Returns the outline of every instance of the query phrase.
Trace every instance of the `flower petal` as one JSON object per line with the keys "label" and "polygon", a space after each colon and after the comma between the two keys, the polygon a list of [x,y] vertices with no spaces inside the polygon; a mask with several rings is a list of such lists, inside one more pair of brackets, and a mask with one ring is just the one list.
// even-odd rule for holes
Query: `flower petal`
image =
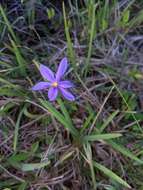
{"label": "flower petal", "polygon": [[48,82],[40,82],[38,83],[31,88],[33,91],[42,90],[50,86],[51,84]]}
{"label": "flower petal", "polygon": [[62,59],[58,68],[56,75],[56,79],[57,81],[60,80],[60,79],[65,73],[67,69],[68,65],[67,61],[68,63],[68,61],[66,57]]}
{"label": "flower petal", "polygon": [[46,66],[42,64],[41,63],[39,70],[40,68],[40,72],[43,77],[43,78],[47,79],[47,80],[52,82],[53,81],[55,80],[54,73]]}
{"label": "flower petal", "polygon": [[56,98],[58,94],[58,88],[52,87],[51,87],[48,92],[48,97],[50,101],[54,101]]}
{"label": "flower petal", "polygon": [[66,88],[70,88],[74,86],[72,82],[68,81],[63,81],[59,82],[59,87]]}
{"label": "flower petal", "polygon": [[63,88],[60,88],[62,94],[66,99],[70,101],[74,101],[75,99],[75,97],[68,91]]}

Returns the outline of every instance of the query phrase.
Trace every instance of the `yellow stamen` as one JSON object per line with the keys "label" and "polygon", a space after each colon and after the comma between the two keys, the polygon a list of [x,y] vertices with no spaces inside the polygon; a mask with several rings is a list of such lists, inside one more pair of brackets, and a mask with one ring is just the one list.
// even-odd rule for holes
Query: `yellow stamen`
{"label": "yellow stamen", "polygon": [[53,87],[57,87],[58,85],[58,83],[57,82],[53,82],[52,85]]}

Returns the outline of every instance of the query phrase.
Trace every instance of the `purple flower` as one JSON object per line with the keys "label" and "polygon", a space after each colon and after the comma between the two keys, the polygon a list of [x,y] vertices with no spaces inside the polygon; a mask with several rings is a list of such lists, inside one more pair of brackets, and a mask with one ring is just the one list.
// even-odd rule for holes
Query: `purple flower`
{"label": "purple flower", "polygon": [[39,69],[41,74],[43,77],[43,78],[47,80],[49,82],[40,82],[36,84],[36,85],[32,87],[32,90],[36,91],[40,90],[44,90],[48,88],[49,88],[48,95],[48,97],[50,101],[54,101],[57,97],[58,96],[58,92],[60,91],[64,98],[65,98],[70,101],[74,101],[75,99],[75,97],[66,89],[73,87],[73,85],[70,81],[66,80],[63,81],[61,80],[64,75],[66,71],[68,66],[67,59],[68,58],[63,58],[61,61],[57,71],[55,75],[48,67],[47,67],[42,64],[41,64]]}

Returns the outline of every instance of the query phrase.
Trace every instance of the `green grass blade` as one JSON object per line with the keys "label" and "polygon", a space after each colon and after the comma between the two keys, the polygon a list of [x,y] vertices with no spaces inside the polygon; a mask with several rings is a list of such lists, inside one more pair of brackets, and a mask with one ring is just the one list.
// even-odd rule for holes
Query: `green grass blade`
{"label": "green grass blade", "polygon": [[91,24],[90,35],[89,42],[88,53],[86,61],[84,68],[85,72],[85,76],[86,76],[87,70],[89,66],[91,56],[92,50],[92,43],[95,36],[95,26],[96,22],[95,11],[97,6],[98,5],[93,3],[92,14]]}
{"label": "green grass blade", "polygon": [[27,182],[23,182],[18,188],[17,190],[26,190],[28,182],[27,184]]}
{"label": "green grass blade", "polygon": [[91,112],[84,123],[82,128],[80,132],[82,134],[87,127],[88,127],[90,123],[93,119],[95,117],[95,113],[93,112]]}
{"label": "green grass blade", "polygon": [[91,173],[91,176],[93,184],[93,189],[96,190],[96,181],[94,168],[93,164],[92,153],[91,147],[89,143],[87,143],[84,147],[85,152],[86,154],[87,160],[89,164]]}
{"label": "green grass blade", "polygon": [[118,133],[109,133],[105,134],[101,134],[89,135],[83,137],[83,140],[86,141],[91,141],[106,140],[116,138],[123,136],[122,135]]}
{"label": "green grass blade", "polygon": [[17,61],[19,65],[20,69],[22,75],[25,76],[26,72],[25,69],[25,65],[26,63],[21,55],[20,51],[18,50],[20,49],[18,49],[16,44],[19,44],[19,41],[14,32],[9,21],[8,20],[4,10],[2,6],[0,4],[0,12],[4,20],[4,21],[8,28],[9,33],[11,34],[12,40],[10,40],[13,47],[13,51],[15,54]]}
{"label": "green grass blade", "polygon": [[93,162],[94,167],[95,167],[101,171],[110,178],[111,178],[117,182],[128,188],[131,188],[131,186],[125,181],[117,175],[112,171],[104,166],[94,161]]}
{"label": "green grass blade", "polygon": [[9,21],[8,20],[4,10],[2,6],[0,4],[0,12],[3,18],[5,23],[7,26],[10,33],[12,37],[15,42],[18,42],[18,39],[14,33],[14,32]]}
{"label": "green grass blade", "polygon": [[113,148],[114,149],[118,151],[124,155],[124,156],[128,157],[133,160],[139,162],[137,163],[143,164],[143,161],[141,160],[130,151],[126,148],[124,146],[120,145],[115,142],[111,140],[108,140],[107,143],[111,145]]}
{"label": "green grass blade", "polygon": [[25,172],[30,171],[36,170],[46,167],[44,166],[48,166],[50,163],[50,161],[48,160],[46,161],[44,161],[40,163],[33,163],[25,164],[21,164],[21,170]]}
{"label": "green grass blade", "polygon": [[103,124],[103,126],[102,124],[99,130],[101,134],[103,131],[114,118],[119,112],[119,110],[117,110],[111,114]]}
{"label": "green grass blade", "polygon": [[23,107],[23,108],[20,112],[18,116],[18,117],[15,127],[14,135],[13,148],[15,152],[17,148],[18,138],[18,133],[20,125],[20,121],[22,117],[22,115],[24,111],[25,107]]}
{"label": "green grass blade", "polygon": [[129,21],[128,26],[129,27],[128,30],[134,27],[135,27],[143,22],[143,10],[139,11],[139,13],[134,17],[133,18],[133,19]]}
{"label": "green grass blade", "polygon": [[66,126],[66,122],[62,114],[53,107],[52,104],[44,100],[40,99],[41,104],[46,108],[47,108],[48,112],[49,110],[50,112],[53,116],[56,116],[54,117],[64,125]]}
{"label": "green grass blade", "polygon": [[[18,181],[23,183],[24,181],[25,183],[25,180],[17,176],[16,176],[10,172],[4,167],[0,164],[0,173],[1,171],[1,170],[7,174],[12,178],[13,178]],[[2,179],[0,182],[0,188],[2,185]],[[6,179],[6,181],[7,181],[7,180]]]}
{"label": "green grass blade", "polygon": [[103,109],[103,108],[105,105],[112,92],[114,88],[114,86],[112,87],[111,88],[108,94],[105,98],[101,106],[100,107],[100,108],[95,117],[90,128],[89,133],[91,133],[91,131],[92,131],[97,120]]}
{"label": "green grass blade", "polygon": [[50,111],[51,114],[62,124],[63,124],[64,127],[72,133],[72,134],[77,136],[78,132],[75,128],[72,128],[70,124],[66,121],[65,117],[58,111],[57,112],[56,108],[53,107],[51,103],[44,100],[42,100],[40,99],[41,104],[49,111]]}
{"label": "green grass blade", "polygon": [[78,135],[78,131],[74,128],[72,121],[68,112],[62,100],[60,98],[58,99],[57,100],[60,106],[60,108],[67,122],[67,124],[68,122],[71,129],[71,131],[72,131]]}
{"label": "green grass blade", "polygon": [[[128,109],[128,111],[132,111],[130,107],[122,93],[118,87],[109,75],[108,76],[109,78],[112,83],[120,96],[123,100]],[[134,120],[135,122],[136,120],[136,123],[141,133],[143,132],[143,130],[138,121],[136,118],[135,114],[133,113],[131,113],[132,117]]]}
{"label": "green grass blade", "polygon": [[15,55],[17,62],[18,63],[21,74],[21,75],[25,76],[26,74],[26,62],[22,56],[21,53],[16,44],[13,40],[10,40],[12,45],[13,51]]}
{"label": "green grass blade", "polygon": [[7,80],[3,78],[0,77],[0,82],[6,84],[4,85],[8,85],[10,87],[14,88],[19,87],[17,85],[13,84]]}
{"label": "green grass blade", "polygon": [[57,100],[60,106],[60,108],[62,112],[65,117],[67,122],[72,126],[72,124],[73,126],[72,121],[68,112],[62,100],[60,99],[62,98],[58,98]]}
{"label": "green grass blade", "polygon": [[67,41],[68,51],[70,58],[70,59],[72,63],[72,65],[74,69],[76,68],[75,61],[75,54],[73,48],[73,46],[70,35],[69,28],[66,16],[66,13],[64,1],[63,2],[63,15],[64,21],[65,33]]}

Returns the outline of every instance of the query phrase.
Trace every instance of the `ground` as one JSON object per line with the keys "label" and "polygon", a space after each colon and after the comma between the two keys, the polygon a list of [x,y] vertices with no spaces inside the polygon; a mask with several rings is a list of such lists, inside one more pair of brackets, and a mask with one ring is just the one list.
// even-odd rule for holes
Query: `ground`
{"label": "ground", "polygon": [[[0,190],[7,190],[110,190],[143,190],[143,149],[143,99],[143,10],[143,0],[81,0],[69,1],[20,0],[4,1],[2,0],[0,8],[0,102]],[[32,86],[39,82],[44,80],[39,71],[40,64],[43,64],[55,72],[58,68],[60,61],[67,56],[69,67],[63,79],[73,81],[74,86],[71,90],[75,97],[75,101],[68,101],[61,95],[53,102],[49,101],[47,93],[48,89],[39,91],[32,91]]]}

